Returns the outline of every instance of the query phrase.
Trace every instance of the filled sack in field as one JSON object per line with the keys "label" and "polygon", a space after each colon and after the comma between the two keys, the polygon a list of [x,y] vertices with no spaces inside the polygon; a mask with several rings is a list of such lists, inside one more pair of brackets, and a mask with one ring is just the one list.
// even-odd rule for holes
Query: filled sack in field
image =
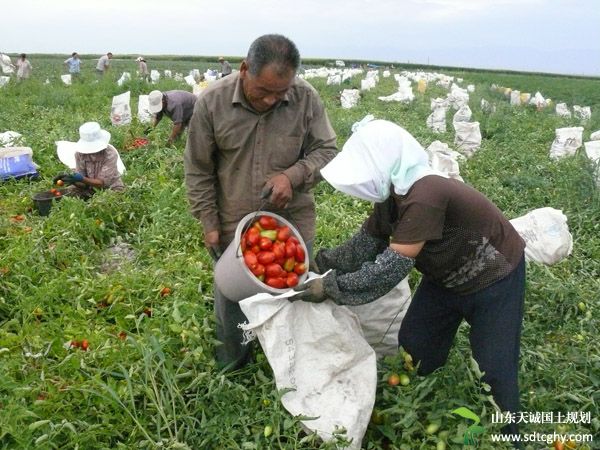
{"label": "filled sack in field", "polygon": [[590,119],[591,117],[591,107],[588,106],[582,107],[578,105],[574,105],[573,110],[574,116],[582,121],[586,121]]}
{"label": "filled sack in field", "polygon": [[[0,54],[0,68],[2,69],[2,73],[6,75],[9,75],[15,72],[15,67],[12,63],[11,59],[8,55],[4,54]],[[2,86],[1,82],[0,86]]]}
{"label": "filled sack in field", "polygon": [[352,108],[357,105],[360,98],[360,91],[357,89],[344,89],[341,93],[340,97],[341,105],[343,109],[348,109]]}
{"label": "filled sack in field", "polygon": [[367,90],[366,91],[370,90],[376,86],[376,82],[374,78],[368,78],[361,80],[361,85],[360,90],[363,91]]}
{"label": "filled sack in field", "polygon": [[581,147],[583,138],[583,127],[567,127],[563,128],[559,128],[555,130],[555,138],[550,149],[550,158],[557,159],[562,157],[574,155],[577,149]]}
{"label": "filled sack in field", "polygon": [[529,104],[528,103],[531,98],[531,94],[529,93],[521,93],[520,96],[520,103],[523,105]]}
{"label": "filled sack in field", "polygon": [[123,72],[121,76],[117,82],[118,86],[122,86],[124,83],[130,80],[131,80],[131,74],[128,72]]}
{"label": "filled sack in field", "polygon": [[[76,170],[76,163],[75,154],[77,147],[77,143],[68,141],[55,141],[57,157],[65,166],[72,170]],[[120,175],[122,175],[125,173],[126,169],[124,164],[117,149],[115,148],[118,157],[117,164],[117,168]]]}
{"label": "filled sack in field", "polygon": [[68,86],[72,84],[72,78],[71,74],[65,74],[60,76],[61,80],[64,84]]}
{"label": "filled sack in field", "polygon": [[475,85],[471,84],[469,85],[467,85],[467,92],[471,93],[475,92]]}
{"label": "filled sack in field", "polygon": [[180,81],[178,82],[184,81],[184,78],[182,73],[175,73],[174,78],[175,81]]}
{"label": "filled sack in field", "polygon": [[172,71],[170,70],[164,70],[164,76],[168,78],[172,78]]}
{"label": "filled sack in field", "polygon": [[429,163],[432,168],[440,172],[445,174],[450,178],[456,179],[460,181],[464,181],[460,175],[459,160],[464,160],[464,156],[454,150],[450,149],[448,145],[440,141],[436,140],[429,147],[425,149],[429,157]]}
{"label": "filled sack in field", "polygon": [[590,136],[590,140],[594,141],[599,140],[600,140],[600,130],[593,132]]}
{"label": "filled sack in field", "polygon": [[402,321],[409,307],[412,298],[408,280],[408,276],[388,293],[373,302],[362,305],[346,306],[358,316],[361,329],[368,344],[372,347],[376,354],[377,358],[394,355],[398,353],[398,335]]}
{"label": "filled sack in field", "polygon": [[310,417],[315,419],[300,421],[309,432],[315,432],[325,441],[335,440],[334,432],[346,429],[346,439],[352,440],[352,445],[343,448],[359,449],[371,416],[375,398],[377,380],[376,355],[363,336],[358,317],[346,307],[337,305],[329,300],[322,303],[312,303],[301,301],[291,302],[286,299],[295,293],[291,291],[275,297],[265,292],[241,301],[240,305],[249,322],[240,326],[244,330],[257,337],[273,371],[277,390],[291,389],[281,397],[282,404],[290,414]]}
{"label": "filled sack in field", "polygon": [[10,80],[10,77],[6,76],[0,76],[0,87],[2,87],[8,84]]}
{"label": "filled sack in field", "polygon": [[12,147],[17,146],[23,136],[20,133],[13,131],[7,131],[0,134],[0,147]]}
{"label": "filled sack in field", "polygon": [[32,161],[33,153],[32,148],[26,147],[6,147],[4,148],[0,148],[0,180],[19,179],[25,177],[35,178],[39,175],[37,171],[38,166]]}
{"label": "filled sack in field", "polygon": [[476,150],[480,148],[482,139],[480,129],[479,122],[456,122],[453,124],[455,131],[455,136],[454,143],[459,151],[463,154],[468,157],[472,156]]}
{"label": "filled sack in field", "polygon": [[159,82],[160,78],[160,74],[158,70],[153,69],[153,70],[150,71],[150,78],[152,83],[155,84]]}
{"label": "filled sack in field", "polygon": [[513,106],[517,106],[521,105],[521,95],[520,91],[516,90],[512,90],[510,94],[510,105]]}
{"label": "filled sack in field", "polygon": [[457,84],[452,84],[450,92],[447,96],[448,102],[451,107],[456,110],[460,109],[463,105],[468,104],[469,100],[469,94],[466,89],[460,88]]}
{"label": "filled sack in field", "polygon": [[340,74],[336,74],[332,75],[329,75],[326,82],[327,85],[340,85],[342,81],[342,78]]}
{"label": "filled sack in field", "polygon": [[455,114],[454,113],[453,119],[453,123],[456,122],[468,122],[470,121],[472,116],[472,112],[468,105],[466,104],[462,106],[461,106]]}
{"label": "filled sack in field", "polygon": [[494,104],[490,104],[486,99],[482,98],[480,103],[481,111],[487,114],[493,113],[496,111],[496,107]]}
{"label": "filled sack in field", "polygon": [[131,123],[130,93],[130,90],[124,93],[113,97],[111,111],[111,121],[112,125],[117,126],[125,125]]}
{"label": "filled sack in field", "polygon": [[594,168],[594,173],[596,181],[596,185],[600,187],[600,140],[592,140],[594,141],[585,142],[584,144],[586,156],[587,156]]}
{"label": "filled sack in field", "polygon": [[546,100],[538,90],[534,96],[530,98],[529,103],[531,105],[535,105],[538,110],[543,108],[547,106],[547,102]]}
{"label": "filled sack in field", "polygon": [[557,115],[561,117],[570,118],[571,116],[571,112],[568,107],[565,103],[558,103],[557,105],[556,103],[555,111]]}
{"label": "filled sack in field", "polygon": [[544,207],[532,211],[521,217],[509,220],[519,234],[526,241],[525,256],[527,260],[550,265],[557,263],[570,255],[572,251],[573,244],[573,240],[567,224],[567,217],[559,210],[548,207]]}
{"label": "filled sack in field", "polygon": [[149,104],[148,95],[140,95],[138,99],[138,103],[137,116],[140,123],[150,123],[152,120],[152,115],[149,110]]}
{"label": "filled sack in field", "polygon": [[184,80],[188,85],[193,87],[194,86],[197,84],[193,76],[192,75],[188,75],[184,77]]}
{"label": "filled sack in field", "polygon": [[404,103],[410,103],[414,99],[414,95],[411,87],[401,86],[397,92],[388,96],[379,96],[378,99],[385,102],[392,102],[392,101]]}

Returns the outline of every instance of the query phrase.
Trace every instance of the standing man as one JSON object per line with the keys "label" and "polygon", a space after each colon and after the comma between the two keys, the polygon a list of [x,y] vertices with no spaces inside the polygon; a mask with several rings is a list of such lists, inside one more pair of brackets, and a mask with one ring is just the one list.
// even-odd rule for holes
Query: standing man
{"label": "standing man", "polygon": [[232,73],[232,69],[230,63],[223,58],[224,57],[219,57],[219,61],[221,66],[221,76],[222,78]]}
{"label": "standing man", "polygon": [[174,90],[162,92],[158,90],[153,90],[149,95],[148,99],[150,113],[154,114],[152,125],[154,128],[162,119],[163,115],[168,116],[173,122],[173,127],[170,135],[167,141],[167,145],[172,145],[182,133],[185,127],[189,125],[197,98],[194,94],[187,91],[179,90]]}
{"label": "standing man", "polygon": [[73,52],[71,57],[64,61],[65,66],[68,70],[74,80],[75,79],[79,78],[80,74],[80,69],[81,61],[77,52]]}
{"label": "standing man", "polygon": [[107,54],[100,57],[97,64],[96,69],[96,71],[98,75],[102,75],[106,74],[110,66],[110,59],[112,59],[113,55],[110,51]]}
{"label": "standing man", "polygon": [[138,64],[138,72],[143,81],[150,81],[150,76],[148,68],[147,63],[144,57],[140,56],[135,60]]}
{"label": "standing man", "polygon": [[[296,225],[310,250],[315,234],[315,207],[312,189],[321,179],[320,169],[336,155],[336,136],[317,91],[309,84],[295,75],[300,63],[300,55],[294,43],[284,36],[272,34],[259,37],[251,45],[246,58],[241,64],[239,72],[214,82],[200,94],[194,110],[184,157],[185,179],[191,212],[203,225],[205,246],[217,255],[232,241],[238,222],[247,214],[262,207],[261,193],[268,193],[266,209],[286,217]],[[247,320],[238,304],[226,298],[215,285],[214,292],[218,345],[216,355],[218,364],[234,370],[249,363],[252,347],[242,345],[242,332],[236,325]]]}

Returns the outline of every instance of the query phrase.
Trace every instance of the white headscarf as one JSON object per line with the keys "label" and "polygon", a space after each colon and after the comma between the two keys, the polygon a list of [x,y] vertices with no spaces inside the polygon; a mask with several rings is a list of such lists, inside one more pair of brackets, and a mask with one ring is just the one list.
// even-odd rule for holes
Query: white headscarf
{"label": "white headscarf", "polygon": [[365,200],[379,203],[385,201],[390,196],[390,186],[393,185],[395,193],[403,196],[416,181],[428,175],[445,175],[430,168],[427,154],[421,145],[406,130],[391,122],[383,120],[375,120],[362,125],[348,140],[340,153],[321,170],[322,176],[336,189],[349,195]]}

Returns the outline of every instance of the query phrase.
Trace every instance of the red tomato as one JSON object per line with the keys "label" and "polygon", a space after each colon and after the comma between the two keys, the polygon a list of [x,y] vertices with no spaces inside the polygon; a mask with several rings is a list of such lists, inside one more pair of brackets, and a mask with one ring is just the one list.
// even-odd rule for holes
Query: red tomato
{"label": "red tomato", "polygon": [[261,253],[259,252],[261,251],[259,246],[257,245],[251,246],[250,251],[255,254]]}
{"label": "red tomato", "polygon": [[262,250],[269,250],[271,249],[273,245],[273,241],[270,239],[266,237],[261,237],[259,241],[259,246],[261,249]]}
{"label": "red tomato", "polygon": [[274,288],[283,289],[287,287],[286,280],[281,278],[271,278],[267,277],[265,281],[266,284]]}
{"label": "red tomato", "polygon": [[305,273],[306,271],[306,267],[305,263],[301,262],[303,263],[297,262],[299,263],[296,263],[293,270],[296,274],[301,275]]}
{"label": "red tomato", "polygon": [[265,267],[264,265],[259,263],[252,269],[251,270],[252,273],[257,277],[258,277],[265,274]]}
{"label": "red tomato", "polygon": [[305,252],[303,247],[301,246],[303,245],[297,245],[296,248],[296,256],[295,254],[296,261],[300,262],[304,262],[305,260]]}
{"label": "red tomato", "polygon": [[287,226],[283,226],[278,229],[277,234],[277,240],[285,242],[291,235],[291,231],[289,227]]}
{"label": "red tomato", "polygon": [[289,236],[291,237],[287,240],[293,242],[294,244],[299,245],[300,243],[298,239],[294,236]]}
{"label": "red tomato", "polygon": [[266,230],[275,230],[278,226],[276,219],[270,216],[261,216],[259,219],[259,223],[262,228]]}
{"label": "red tomato", "polygon": [[83,351],[87,351],[89,346],[89,343],[87,339],[83,339],[81,343],[81,347]]}
{"label": "red tomato", "polygon": [[247,242],[249,246],[259,245],[260,235],[260,231],[253,227],[248,230],[247,235]]}
{"label": "red tomato", "polygon": [[274,242],[272,246],[272,250],[275,255],[275,259],[277,260],[282,259],[285,257],[285,245],[283,242],[277,241],[275,242]]}
{"label": "red tomato", "polygon": [[274,263],[273,263],[266,265],[265,272],[267,279],[270,278],[277,278],[281,276],[282,272],[284,272],[283,268],[278,264]]}
{"label": "red tomato", "polygon": [[286,257],[295,257],[296,255],[296,244],[292,242],[288,239],[288,240],[285,245],[285,249]]}
{"label": "red tomato", "polygon": [[258,253],[257,258],[258,263],[265,265],[267,265],[273,263],[275,259],[275,254],[271,251],[260,251],[262,252]]}
{"label": "red tomato", "polygon": [[286,282],[287,286],[291,288],[297,285],[299,281],[299,275],[293,272],[291,272],[287,274]]}
{"label": "red tomato", "polygon": [[246,251],[244,254],[244,261],[247,267],[251,269],[255,268],[258,263],[257,255],[250,251]]}

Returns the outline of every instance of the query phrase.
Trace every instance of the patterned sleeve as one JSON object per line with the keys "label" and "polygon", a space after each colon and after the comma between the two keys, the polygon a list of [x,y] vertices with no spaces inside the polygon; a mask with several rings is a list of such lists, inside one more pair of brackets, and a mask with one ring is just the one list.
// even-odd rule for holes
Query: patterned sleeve
{"label": "patterned sleeve", "polygon": [[116,150],[110,145],[107,150],[105,163],[104,163],[98,176],[98,178],[102,180],[105,188],[115,188],[120,185],[122,185],[121,178],[119,173],[117,164],[118,158],[118,154]]}

